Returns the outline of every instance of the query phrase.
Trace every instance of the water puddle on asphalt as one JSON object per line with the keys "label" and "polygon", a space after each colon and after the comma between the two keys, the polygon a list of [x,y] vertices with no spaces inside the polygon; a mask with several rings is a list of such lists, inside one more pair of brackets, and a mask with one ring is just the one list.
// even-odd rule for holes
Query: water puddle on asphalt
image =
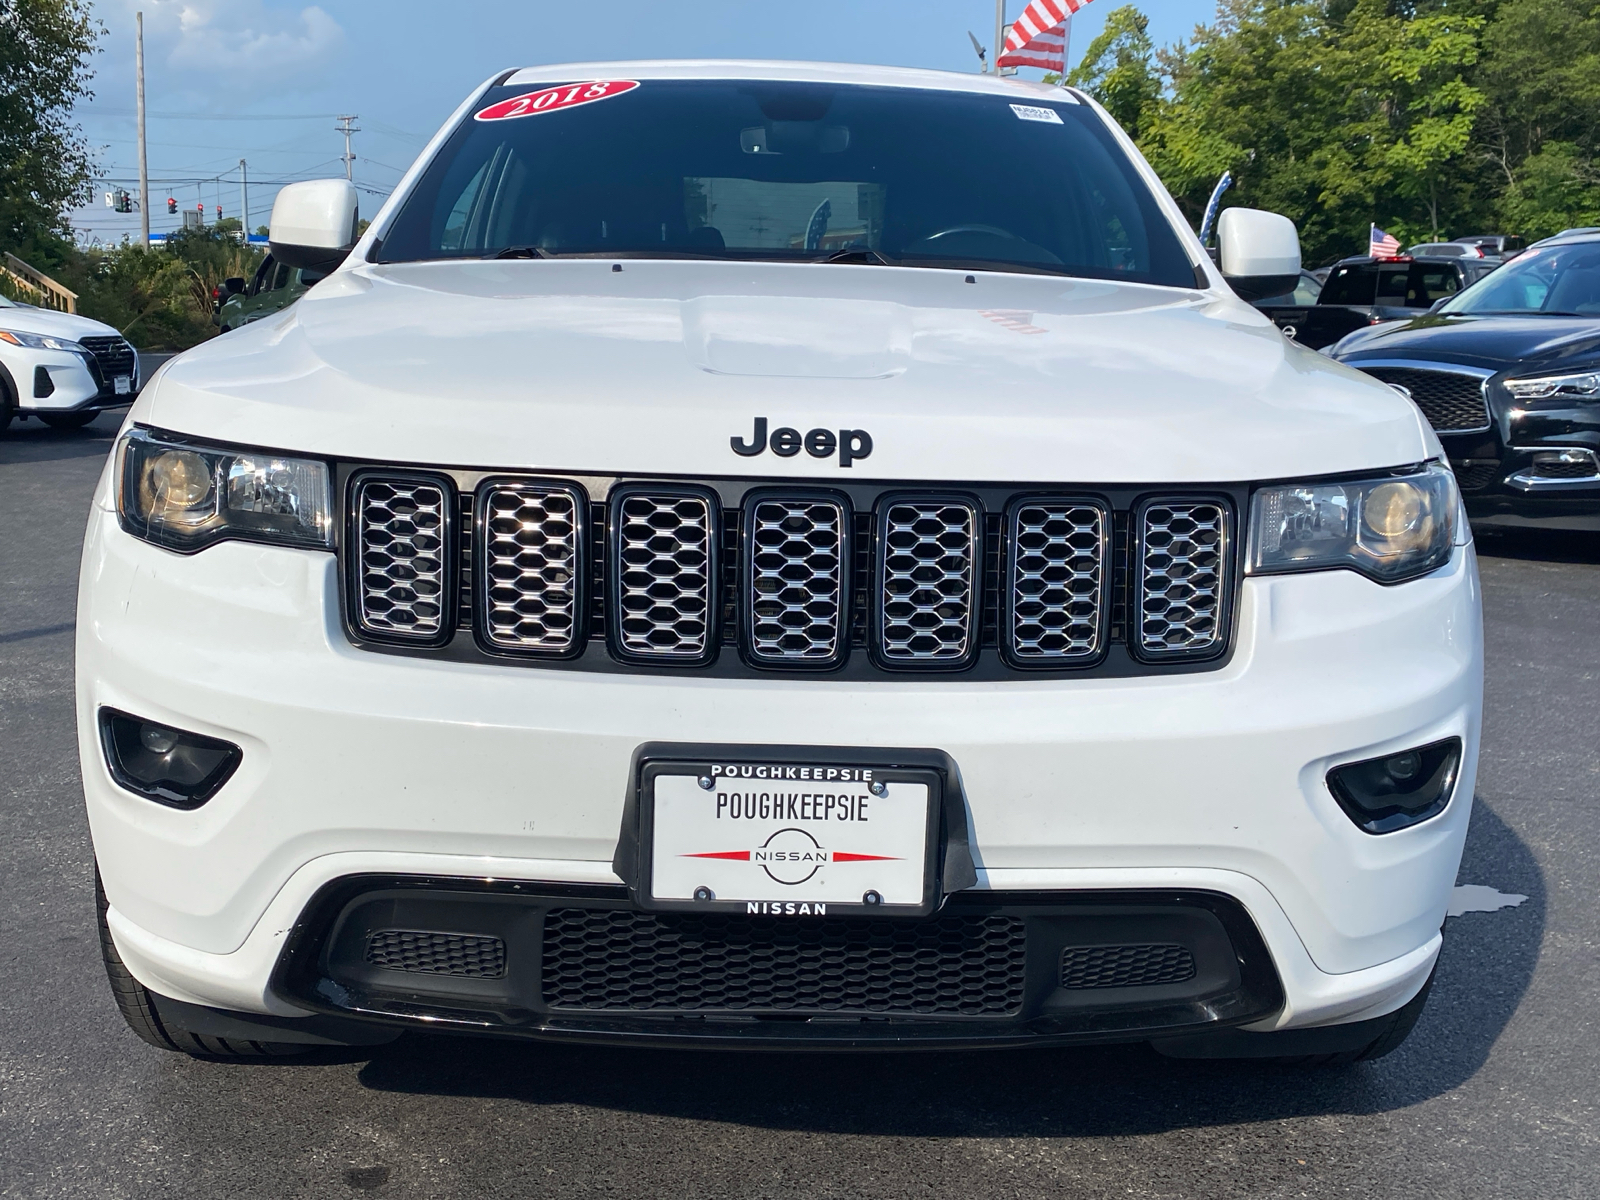
{"label": "water puddle on asphalt", "polygon": [[1493,912],[1518,906],[1526,900],[1528,896],[1512,893],[1502,893],[1489,885],[1458,885],[1453,889],[1446,913],[1446,917],[1456,917],[1473,912]]}

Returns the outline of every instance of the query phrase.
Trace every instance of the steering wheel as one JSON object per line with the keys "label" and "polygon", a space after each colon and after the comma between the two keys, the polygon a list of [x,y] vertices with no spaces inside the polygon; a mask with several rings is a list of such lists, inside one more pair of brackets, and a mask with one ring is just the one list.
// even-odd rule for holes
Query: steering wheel
{"label": "steering wheel", "polygon": [[981,224],[964,224],[944,228],[921,239],[925,242],[930,242],[943,236],[967,233],[973,233],[989,235],[1011,240],[1018,240],[1014,234],[1006,230],[989,225]]}

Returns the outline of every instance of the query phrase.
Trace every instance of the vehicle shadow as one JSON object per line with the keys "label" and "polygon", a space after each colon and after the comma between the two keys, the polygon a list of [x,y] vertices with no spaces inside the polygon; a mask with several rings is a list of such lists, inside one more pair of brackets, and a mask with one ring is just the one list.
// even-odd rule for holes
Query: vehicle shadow
{"label": "vehicle shadow", "polygon": [[1480,557],[1563,563],[1600,564],[1600,532],[1587,532],[1537,529],[1514,529],[1487,531],[1474,529],[1474,537]]}
{"label": "vehicle shadow", "polygon": [[77,430],[54,430],[31,418],[24,420],[14,419],[11,425],[0,434],[0,466],[93,458],[102,460],[110,450],[127,409],[117,409],[104,412],[88,425]]}
{"label": "vehicle shadow", "polygon": [[1314,1115],[1381,1112],[1401,1108],[1459,1087],[1480,1069],[1530,983],[1540,952],[1546,905],[1543,877],[1531,851],[1487,805],[1478,802],[1462,870],[1462,882],[1482,882],[1529,897],[1521,907],[1451,919],[1432,997],[1415,1032],[1400,1050],[1380,1061],[1344,1069],[1301,1069],[1266,1063],[1169,1061],[1142,1045],[964,1053],[858,1053],[812,1054],[648,1050],[411,1034],[376,1052],[358,1076],[367,1088],[389,1092],[509,1099],[536,1106],[581,1106],[765,1128],[811,1132],[953,1137],[1121,1135]]}

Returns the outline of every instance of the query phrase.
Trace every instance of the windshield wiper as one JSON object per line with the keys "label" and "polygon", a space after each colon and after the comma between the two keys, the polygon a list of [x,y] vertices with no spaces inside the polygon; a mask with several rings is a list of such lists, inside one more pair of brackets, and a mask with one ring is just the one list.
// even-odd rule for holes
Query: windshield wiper
{"label": "windshield wiper", "polygon": [[864,247],[853,247],[841,249],[827,255],[810,260],[815,263],[838,263],[889,266],[901,265],[896,261],[875,250]]}

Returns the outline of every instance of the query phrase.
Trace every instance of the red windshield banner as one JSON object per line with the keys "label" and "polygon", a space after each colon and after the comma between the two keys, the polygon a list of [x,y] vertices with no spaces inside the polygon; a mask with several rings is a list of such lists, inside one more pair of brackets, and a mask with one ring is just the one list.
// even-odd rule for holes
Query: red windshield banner
{"label": "red windshield banner", "polygon": [[560,85],[500,101],[476,113],[475,119],[481,121],[493,121],[533,116],[579,106],[621,95],[640,86],[637,80],[602,80]]}

